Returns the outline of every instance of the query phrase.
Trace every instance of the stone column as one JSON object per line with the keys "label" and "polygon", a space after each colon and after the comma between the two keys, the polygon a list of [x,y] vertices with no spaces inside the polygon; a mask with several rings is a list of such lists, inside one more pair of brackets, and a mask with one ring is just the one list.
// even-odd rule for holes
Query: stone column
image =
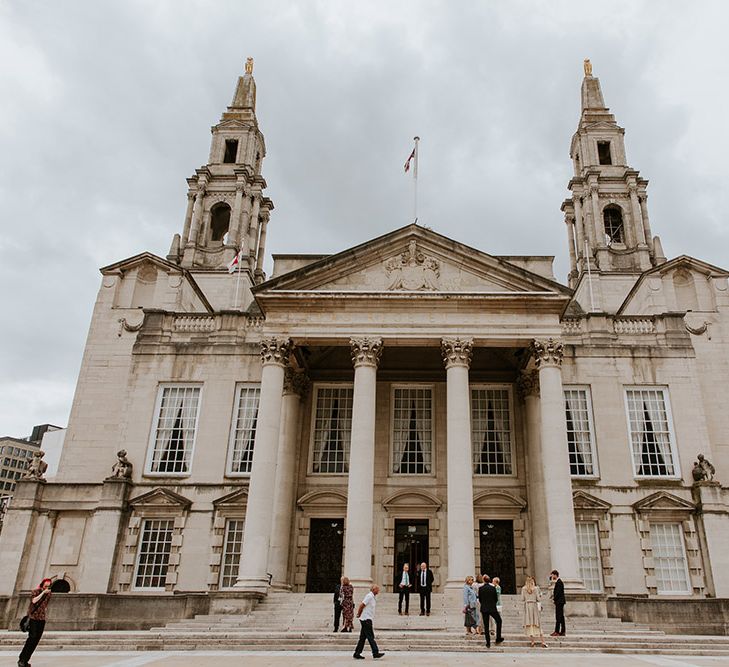
{"label": "stone column", "polygon": [[447,522],[448,561],[446,589],[462,589],[465,577],[475,571],[475,550],[473,504],[473,465],[471,435],[469,372],[472,350],[472,340],[455,338],[441,340],[441,351],[446,370],[447,394]]}
{"label": "stone column", "polygon": [[585,253],[585,244],[584,223],[582,213],[582,209],[579,197],[574,197],[573,202],[575,213],[576,248],[578,258],[584,257]]}
{"label": "stone column", "polygon": [[255,194],[253,198],[252,209],[251,209],[249,229],[249,245],[248,249],[249,261],[249,265],[252,271],[254,270],[258,243],[258,220],[260,208],[260,194]]}
{"label": "stone column", "polygon": [[262,279],[263,275],[263,265],[265,257],[265,247],[267,227],[270,215],[268,211],[264,210],[261,215],[261,224],[258,245],[257,259],[256,263],[255,274],[256,278]]}
{"label": "stone column", "polygon": [[366,587],[372,584],[371,570],[373,521],[373,487],[374,483],[376,374],[382,351],[382,338],[359,338],[350,340],[354,374],[354,382],[348,486],[347,513],[345,528],[345,550],[344,573],[355,587]]}
{"label": "stone column", "polygon": [[243,183],[238,183],[236,186],[236,192],[233,209],[229,237],[229,244],[234,245],[238,249],[240,248],[241,234],[240,235],[241,225],[241,216],[242,204],[245,187]]}
{"label": "stone column", "polygon": [[272,584],[278,588],[290,588],[288,580],[288,565],[290,545],[291,526],[294,509],[296,482],[296,456],[299,439],[300,413],[301,402],[308,388],[308,381],[304,373],[286,367],[284,382],[279,440],[273,503],[273,522],[269,552],[269,572],[273,575]]}
{"label": "stone column", "polygon": [[544,493],[552,568],[557,569],[566,585],[573,589],[583,589],[579,573],[576,545],[576,535],[565,416],[565,402],[561,374],[563,351],[562,343],[552,338],[543,341],[537,340],[532,341],[531,350],[539,374],[540,396],[541,444],[541,461],[544,486]]}
{"label": "stone column", "polygon": [[85,568],[82,579],[77,582],[79,589],[86,593],[110,593],[116,559],[117,545],[124,544],[120,537],[121,524],[132,483],[131,479],[119,477],[111,477],[104,480],[99,503],[90,520],[90,535],[94,536],[84,543],[84,558],[89,562],[93,563],[93,567]]}
{"label": "stone column", "polygon": [[185,217],[181,242],[182,250],[185,246],[189,238],[193,207],[195,199],[195,194],[192,192],[187,192],[187,198],[188,202]]}
{"label": "stone column", "polygon": [[517,390],[525,406],[525,418],[527,429],[527,465],[528,503],[532,544],[533,561],[529,566],[539,584],[544,584],[552,568],[549,544],[548,520],[545,495],[544,480],[542,465],[541,428],[538,371],[522,371],[517,381]]}
{"label": "stone column", "polygon": [[205,193],[205,186],[201,185],[195,195],[195,199],[193,209],[190,236],[185,246],[193,246],[197,243],[202,221],[203,205],[203,201]]}
{"label": "stone column", "polygon": [[712,596],[718,598],[729,598],[729,569],[725,566],[726,556],[729,551],[729,505],[720,483],[712,481],[694,483],[692,490],[693,498],[697,506],[697,525],[707,591]]}
{"label": "stone column", "polygon": [[273,517],[273,506],[282,404],[282,395],[285,369],[291,349],[291,343],[289,339],[272,337],[261,341],[262,374],[260,396],[243,540],[238,579],[236,587],[263,592],[268,588],[267,566]]}
{"label": "stone column", "polygon": [[600,212],[598,188],[597,184],[590,185],[591,204],[594,230],[596,243],[595,247],[606,247],[605,238],[604,225]]}
{"label": "stone column", "polygon": [[637,189],[635,185],[630,185],[629,190],[631,205],[631,217],[634,223],[629,226],[633,229],[633,233],[637,244],[644,246],[646,245],[646,241],[641,210],[640,205],[638,200]]}
{"label": "stone column", "polygon": [[570,270],[571,274],[577,270],[577,262],[575,244],[574,226],[575,220],[573,215],[565,215],[565,221],[567,228],[568,242],[568,246],[570,262]]}
{"label": "stone column", "polygon": [[647,207],[647,194],[643,192],[639,197],[640,208],[645,240],[651,252],[654,250],[653,243],[653,238],[650,226]]}

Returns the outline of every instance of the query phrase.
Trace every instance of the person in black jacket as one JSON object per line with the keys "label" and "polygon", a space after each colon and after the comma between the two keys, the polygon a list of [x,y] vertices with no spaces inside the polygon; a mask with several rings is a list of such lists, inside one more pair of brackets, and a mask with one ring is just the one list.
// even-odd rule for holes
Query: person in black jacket
{"label": "person in black jacket", "polygon": [[341,589],[342,584],[342,580],[340,578],[340,582],[335,585],[333,597],[334,613],[334,633],[338,632],[340,619],[342,610],[342,605],[343,597]]}
{"label": "person in black jacket", "polygon": [[434,578],[433,572],[428,568],[427,563],[423,562],[420,567],[420,569],[415,576],[415,581],[416,589],[420,596],[420,616],[425,615],[429,616],[431,611],[431,595]]}
{"label": "person in black jacket", "polygon": [[503,642],[502,631],[502,619],[497,607],[498,596],[496,588],[491,582],[489,576],[485,575],[483,577],[484,584],[479,588],[478,595],[484,628],[484,633],[487,647],[490,647],[489,617],[493,618],[496,625],[496,634],[495,643],[499,644]]}
{"label": "person in black jacket", "polygon": [[564,589],[564,584],[560,578],[558,570],[552,570],[550,577],[554,584],[552,595],[552,597],[555,607],[555,629],[551,636],[565,636],[566,631],[564,609],[566,601]]}

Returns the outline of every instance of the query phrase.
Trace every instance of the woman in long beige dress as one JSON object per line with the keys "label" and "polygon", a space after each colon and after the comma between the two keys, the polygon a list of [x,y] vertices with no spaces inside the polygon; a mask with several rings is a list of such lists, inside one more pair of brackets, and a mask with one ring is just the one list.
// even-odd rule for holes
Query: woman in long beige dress
{"label": "woman in long beige dress", "polygon": [[528,576],[524,585],[521,590],[521,596],[524,603],[524,627],[526,636],[530,638],[531,646],[535,646],[535,638],[539,636],[542,647],[547,647],[544,638],[541,626],[540,613],[540,604],[541,592],[533,577]]}

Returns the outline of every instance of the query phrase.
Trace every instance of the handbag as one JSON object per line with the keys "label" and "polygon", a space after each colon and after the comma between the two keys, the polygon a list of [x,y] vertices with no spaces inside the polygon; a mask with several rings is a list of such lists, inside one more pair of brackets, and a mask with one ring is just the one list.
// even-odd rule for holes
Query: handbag
{"label": "handbag", "polygon": [[474,612],[471,608],[466,608],[465,613],[465,625],[471,627],[477,625]]}
{"label": "handbag", "polygon": [[30,626],[30,620],[28,615],[26,615],[20,620],[19,624],[20,630],[23,632],[29,632]]}
{"label": "handbag", "polygon": [[543,608],[542,604],[539,600],[537,603],[539,613],[540,612],[544,609]]}

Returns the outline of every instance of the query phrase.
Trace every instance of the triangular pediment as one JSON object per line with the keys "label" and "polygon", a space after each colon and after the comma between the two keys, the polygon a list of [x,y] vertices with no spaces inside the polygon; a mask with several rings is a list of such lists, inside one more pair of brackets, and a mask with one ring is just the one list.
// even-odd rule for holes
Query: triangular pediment
{"label": "triangular pediment", "polygon": [[581,490],[573,491],[573,505],[575,509],[588,510],[607,511],[611,508],[611,504]]}
{"label": "triangular pediment", "polygon": [[242,488],[227,494],[213,501],[213,505],[219,508],[229,506],[241,507],[247,505],[248,493],[248,488]]}
{"label": "triangular pediment", "polygon": [[690,512],[696,509],[693,503],[665,491],[660,491],[643,498],[632,505],[636,512],[659,511],[679,511]]}
{"label": "triangular pediment", "polygon": [[516,264],[526,258],[511,258],[513,261],[477,250],[417,225],[409,225],[345,251],[325,257],[301,268],[279,276],[254,288],[257,298],[295,292],[321,293],[422,295],[457,294],[546,295],[566,297],[572,294],[569,288]]}
{"label": "triangular pediment", "polygon": [[133,507],[164,507],[185,509],[191,505],[191,501],[178,493],[162,487],[157,487],[155,489],[129,500],[129,505]]}

